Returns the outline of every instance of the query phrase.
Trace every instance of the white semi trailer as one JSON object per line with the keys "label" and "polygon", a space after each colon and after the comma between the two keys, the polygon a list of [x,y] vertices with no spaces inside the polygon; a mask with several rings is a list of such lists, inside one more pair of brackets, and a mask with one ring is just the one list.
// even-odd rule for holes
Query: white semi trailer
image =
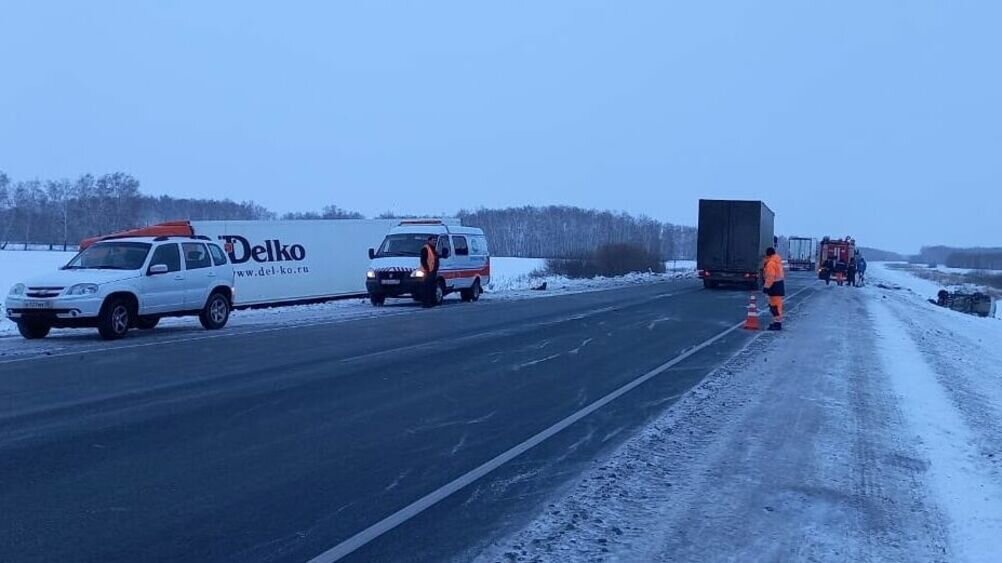
{"label": "white semi trailer", "polygon": [[330,220],[250,221],[185,221],[165,223],[83,241],[80,248],[85,248],[96,241],[112,237],[133,236],[204,237],[221,243],[234,267],[234,306],[246,306],[320,300],[357,295],[367,295],[365,284],[369,261],[368,250],[379,246],[388,231],[399,224],[399,220]]}
{"label": "white semi trailer", "polygon": [[789,240],[788,268],[792,271],[796,270],[805,271],[812,271],[816,269],[816,264],[815,260],[817,255],[816,251],[817,245],[815,239],[802,237],[791,237]]}

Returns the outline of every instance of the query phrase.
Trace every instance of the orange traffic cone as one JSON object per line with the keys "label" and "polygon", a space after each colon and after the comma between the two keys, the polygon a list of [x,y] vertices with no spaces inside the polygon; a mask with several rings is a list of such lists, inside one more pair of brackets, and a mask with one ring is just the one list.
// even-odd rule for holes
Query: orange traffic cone
{"label": "orange traffic cone", "polygon": [[759,314],[757,309],[756,296],[751,293],[749,305],[747,307],[747,315],[744,327],[744,329],[757,331],[760,330],[759,323]]}

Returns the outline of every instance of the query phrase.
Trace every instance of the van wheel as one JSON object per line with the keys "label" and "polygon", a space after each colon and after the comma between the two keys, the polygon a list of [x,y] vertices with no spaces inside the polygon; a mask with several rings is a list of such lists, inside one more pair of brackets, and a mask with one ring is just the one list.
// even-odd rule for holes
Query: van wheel
{"label": "van wheel", "polygon": [[200,324],[207,330],[217,330],[222,328],[227,324],[231,309],[230,303],[227,297],[222,293],[216,292],[210,296],[199,316]]}
{"label": "van wheel", "polygon": [[464,302],[477,302],[482,294],[482,289],[479,278],[477,279],[472,286],[468,289],[461,290],[461,300]]}
{"label": "van wheel", "polygon": [[133,314],[129,303],[123,299],[114,299],[107,302],[103,308],[98,320],[98,329],[100,336],[106,340],[113,340],[123,338],[127,333],[132,323]]}
{"label": "van wheel", "polygon": [[378,295],[372,294],[374,295],[370,295],[370,303],[374,306],[379,307],[385,305],[386,297],[383,295]]}
{"label": "van wheel", "polygon": [[446,286],[444,281],[438,281],[440,282],[436,285],[436,289],[434,297],[434,302],[435,306],[439,306],[443,304],[446,293]]}
{"label": "van wheel", "polygon": [[151,330],[155,328],[158,324],[160,322],[160,318],[155,316],[147,316],[145,317],[140,317],[136,322],[136,327],[141,330]]}
{"label": "van wheel", "polygon": [[25,339],[32,340],[45,338],[49,334],[51,327],[45,324],[25,322],[19,322],[17,324],[19,332]]}

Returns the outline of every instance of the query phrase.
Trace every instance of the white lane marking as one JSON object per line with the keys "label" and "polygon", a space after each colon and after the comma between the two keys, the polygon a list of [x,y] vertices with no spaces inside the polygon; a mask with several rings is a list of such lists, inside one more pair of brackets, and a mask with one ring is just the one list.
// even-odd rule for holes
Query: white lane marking
{"label": "white lane marking", "polygon": [[[309,563],[330,563],[338,561],[356,551],[372,541],[420,514],[431,507],[553,436],[635,388],[743,327],[744,320],[680,354],[658,367],[635,379],[490,460],[363,530],[325,552],[311,559]],[[791,300],[813,286],[806,286],[790,296]],[[756,338],[763,333],[756,333]]]}

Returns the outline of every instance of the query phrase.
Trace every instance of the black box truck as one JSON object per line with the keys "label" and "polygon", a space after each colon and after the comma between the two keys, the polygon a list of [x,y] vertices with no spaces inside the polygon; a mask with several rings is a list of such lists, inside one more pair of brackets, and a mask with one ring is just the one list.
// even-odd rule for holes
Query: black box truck
{"label": "black box truck", "polygon": [[716,288],[724,284],[738,284],[754,289],[762,287],[761,271],[766,249],[774,244],[774,212],[761,201],[711,200],[700,199],[699,204],[697,247],[697,268],[706,288]]}

